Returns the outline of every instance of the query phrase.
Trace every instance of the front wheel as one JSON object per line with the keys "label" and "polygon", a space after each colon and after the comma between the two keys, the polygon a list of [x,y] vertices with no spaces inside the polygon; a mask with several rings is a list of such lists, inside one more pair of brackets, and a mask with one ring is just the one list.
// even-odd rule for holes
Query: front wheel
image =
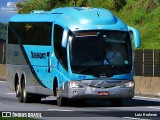
{"label": "front wheel", "polygon": [[60,106],[66,106],[68,101],[67,102],[67,98],[61,97],[57,97],[57,105]]}
{"label": "front wheel", "polygon": [[57,91],[56,97],[57,95],[57,105],[60,106],[66,106],[68,102],[68,99],[61,96],[60,93],[60,89],[59,91],[57,87],[56,93]]}

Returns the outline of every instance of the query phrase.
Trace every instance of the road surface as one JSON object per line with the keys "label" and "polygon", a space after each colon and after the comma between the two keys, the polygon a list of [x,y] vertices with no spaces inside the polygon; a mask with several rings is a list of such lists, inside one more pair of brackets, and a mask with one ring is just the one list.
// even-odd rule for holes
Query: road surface
{"label": "road surface", "polygon": [[[0,81],[0,108],[1,114],[5,112],[11,112],[12,116],[20,115],[21,116],[26,116],[26,114],[33,113],[37,114],[38,115],[33,117],[38,117],[38,119],[58,119],[63,120],[61,119],[69,120],[71,119],[76,120],[80,120],[84,119],[89,120],[101,120],[99,119],[106,120],[111,120],[109,119],[116,120],[139,120],[143,119],[144,120],[148,120],[152,119],[156,120],[160,119],[160,98],[154,98],[148,97],[136,96],[131,100],[123,100],[121,106],[113,106],[109,101],[105,100],[88,100],[85,104],[81,104],[62,107],[57,106],[56,103],[55,97],[49,97],[45,99],[42,99],[42,101],[38,103],[19,103],[15,95],[15,92],[11,90],[7,87],[7,85],[6,81]],[[41,116],[44,118],[40,118]]]}

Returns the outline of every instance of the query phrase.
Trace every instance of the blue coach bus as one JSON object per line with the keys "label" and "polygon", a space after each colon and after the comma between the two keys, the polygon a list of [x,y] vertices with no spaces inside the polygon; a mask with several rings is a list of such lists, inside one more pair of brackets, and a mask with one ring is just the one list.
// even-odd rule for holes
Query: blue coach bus
{"label": "blue coach bus", "polygon": [[19,14],[15,15],[9,20],[8,33],[8,37],[6,49],[7,73],[7,81],[9,88],[15,90],[19,102],[28,102],[34,100],[40,100],[45,97],[53,95],[57,97],[57,104],[60,106],[66,105],[71,100],[98,99],[106,99],[111,100],[112,103],[121,103],[121,99],[130,99],[134,97],[134,90],[135,86],[134,79],[134,63],[132,43],[132,36],[134,40],[134,44],[136,48],[140,47],[140,36],[138,30],[132,27],[128,26],[122,21],[108,10],[101,8],[99,8],[65,7],[67,8],[59,8],[48,11],[35,11],[29,14]]}

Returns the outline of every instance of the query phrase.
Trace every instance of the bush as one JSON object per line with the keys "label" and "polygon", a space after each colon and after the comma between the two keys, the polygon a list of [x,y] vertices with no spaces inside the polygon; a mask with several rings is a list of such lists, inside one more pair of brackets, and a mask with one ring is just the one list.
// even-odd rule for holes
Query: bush
{"label": "bush", "polygon": [[117,11],[121,10],[126,4],[126,0],[113,0],[114,3],[113,8],[114,9]]}

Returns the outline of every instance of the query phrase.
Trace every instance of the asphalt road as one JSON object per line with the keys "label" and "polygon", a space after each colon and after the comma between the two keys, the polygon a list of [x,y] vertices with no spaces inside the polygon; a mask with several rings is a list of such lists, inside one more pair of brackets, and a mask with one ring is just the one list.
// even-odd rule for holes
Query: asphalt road
{"label": "asphalt road", "polygon": [[84,119],[89,120],[111,120],[109,119],[116,120],[134,120],[132,119],[138,120],[136,119],[141,120],[141,119],[146,120],[152,119],[156,120],[160,119],[160,98],[154,98],[148,97],[136,96],[131,100],[123,100],[122,105],[120,106],[113,106],[109,101],[99,100],[88,100],[85,104],[81,104],[62,107],[60,107],[56,105],[56,101],[54,97],[49,97],[45,99],[42,99],[42,101],[38,103],[19,103],[15,95],[15,92],[11,90],[7,87],[7,85],[6,81],[0,81],[0,114],[2,114],[2,112],[11,112],[12,116],[12,117],[17,115],[24,116],[34,113],[35,116],[41,119],[55,119],[64,120],[62,119],[68,120],[72,119],[73,120],[80,120]]}

